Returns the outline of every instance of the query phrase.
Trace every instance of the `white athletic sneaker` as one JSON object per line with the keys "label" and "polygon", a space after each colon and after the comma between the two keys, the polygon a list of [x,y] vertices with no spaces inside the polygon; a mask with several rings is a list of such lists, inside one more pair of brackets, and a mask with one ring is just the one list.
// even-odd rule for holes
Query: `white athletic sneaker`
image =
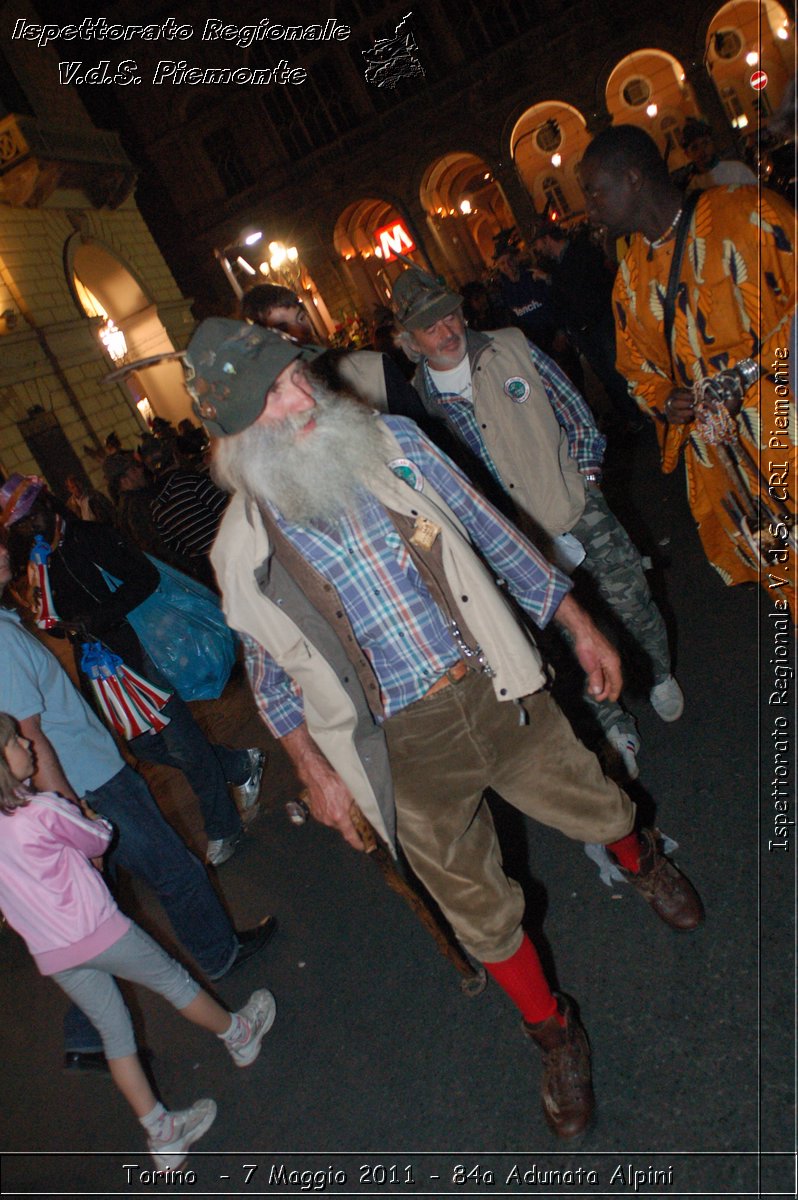
{"label": "white athletic sneaker", "polygon": [[243,827],[227,838],[217,839],[209,839],[206,852],[206,862],[211,866],[219,867],[231,858],[243,836]]}
{"label": "white athletic sneaker", "polygon": [[257,748],[251,748],[246,751],[249,757],[250,773],[246,781],[239,785],[231,785],[231,791],[240,810],[244,813],[258,803],[262,777],[267,759],[266,754]]}
{"label": "white athletic sneaker", "polygon": [[254,992],[244,1007],[236,1015],[246,1022],[249,1028],[249,1036],[245,1042],[234,1045],[225,1040],[224,1043],[235,1064],[240,1067],[245,1067],[253,1063],[260,1053],[262,1040],[273,1024],[276,1013],[276,1005],[273,995],[266,989],[261,989]]}
{"label": "white athletic sneaker", "polygon": [[681,717],[684,709],[684,699],[681,687],[672,675],[665,679],[651,690],[649,698],[652,706],[659,717],[666,722],[674,722]]}
{"label": "white athletic sneaker", "polygon": [[629,779],[633,780],[638,778],[639,770],[636,757],[640,747],[640,739],[634,731],[627,732],[617,725],[613,725],[606,735],[606,739],[617,751],[620,756]]}
{"label": "white athletic sneaker", "polygon": [[152,1137],[148,1139],[148,1147],[158,1171],[177,1170],[186,1159],[188,1150],[212,1125],[217,1115],[217,1105],[213,1099],[201,1099],[193,1104],[189,1109],[167,1113],[165,1123],[168,1139],[163,1141]]}

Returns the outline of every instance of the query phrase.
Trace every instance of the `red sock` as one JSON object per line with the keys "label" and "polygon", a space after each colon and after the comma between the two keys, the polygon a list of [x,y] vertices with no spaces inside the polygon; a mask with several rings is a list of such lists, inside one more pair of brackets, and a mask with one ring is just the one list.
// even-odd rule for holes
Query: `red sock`
{"label": "red sock", "polygon": [[637,833],[633,830],[629,835],[615,842],[606,845],[606,849],[614,855],[622,867],[635,874],[639,872],[641,846]]}
{"label": "red sock", "polygon": [[510,958],[494,963],[485,962],[484,966],[493,979],[502,987],[521,1011],[525,1021],[532,1023],[539,1023],[556,1014],[560,1023],[564,1025],[557,1008],[557,1002],[547,983],[538,954],[528,937],[524,935],[520,947]]}

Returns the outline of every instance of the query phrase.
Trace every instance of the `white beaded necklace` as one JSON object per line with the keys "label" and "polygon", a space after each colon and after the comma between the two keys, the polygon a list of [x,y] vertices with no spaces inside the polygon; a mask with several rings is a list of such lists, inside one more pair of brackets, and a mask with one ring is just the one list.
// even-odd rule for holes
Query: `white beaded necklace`
{"label": "white beaded necklace", "polygon": [[649,248],[648,259],[650,260],[655,249],[658,249],[668,241],[674,234],[683,213],[683,208],[680,206],[671,223],[661,236],[655,240],[650,240],[643,235],[644,241]]}

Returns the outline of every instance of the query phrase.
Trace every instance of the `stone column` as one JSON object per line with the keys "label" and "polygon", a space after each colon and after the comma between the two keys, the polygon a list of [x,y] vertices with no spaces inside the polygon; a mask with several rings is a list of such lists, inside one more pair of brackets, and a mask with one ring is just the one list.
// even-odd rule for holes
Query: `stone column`
{"label": "stone column", "polygon": [[612,118],[606,108],[604,108],[589,113],[586,119],[586,128],[591,137],[601,132],[612,125]]}
{"label": "stone column", "polygon": [[685,67],[686,80],[693,89],[700,110],[712,127],[717,149],[721,157],[725,156],[738,157],[738,151],[734,131],[729,121],[726,111],[711,77],[702,63],[693,62]]}
{"label": "stone column", "polygon": [[431,252],[434,248],[430,243],[427,215],[417,194],[411,194],[404,203],[398,203],[397,208],[407,224],[408,230],[419,251],[435,274],[439,273],[439,264]]}
{"label": "stone column", "polygon": [[522,233],[535,225],[538,216],[532,198],[526,188],[514,163],[507,163],[501,162],[491,169],[495,179],[500,186],[518,227]]}

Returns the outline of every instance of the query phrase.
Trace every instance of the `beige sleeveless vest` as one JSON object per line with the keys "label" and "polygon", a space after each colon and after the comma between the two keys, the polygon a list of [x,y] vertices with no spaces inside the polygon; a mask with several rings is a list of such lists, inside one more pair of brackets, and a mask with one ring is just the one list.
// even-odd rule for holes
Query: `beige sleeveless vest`
{"label": "beige sleeveless vest", "polygon": [[358,397],[380,412],[387,413],[388,409],[383,359],[382,353],[374,351],[363,350],[350,353],[340,359],[336,365],[340,377]]}
{"label": "beige sleeveless vest", "polygon": [[504,487],[511,499],[552,537],[570,530],[581,517],[585,502],[585,485],[576,463],[569,455],[567,434],[557,421],[540,377],[531,360],[526,340],[520,330],[507,329],[489,334],[489,344],[478,350],[471,363],[474,411],[485,444],[500,474]]}

